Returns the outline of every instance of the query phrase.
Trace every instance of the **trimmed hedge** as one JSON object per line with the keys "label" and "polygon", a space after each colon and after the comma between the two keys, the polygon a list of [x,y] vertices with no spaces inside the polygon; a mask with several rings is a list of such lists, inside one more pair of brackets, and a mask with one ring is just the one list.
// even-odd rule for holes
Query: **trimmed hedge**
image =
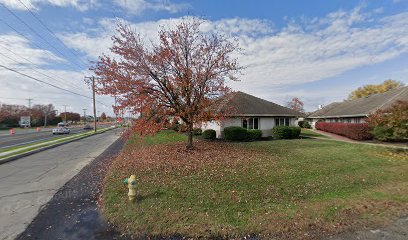
{"label": "trimmed hedge", "polygon": [[371,133],[371,129],[368,124],[364,123],[335,123],[321,122],[317,122],[315,126],[317,128],[316,129],[336,134],[347,137],[354,140],[368,140],[373,138],[372,134]]}
{"label": "trimmed hedge", "polygon": [[257,140],[261,139],[262,135],[262,130],[255,129],[253,130],[247,130],[247,136],[249,140]]}
{"label": "trimmed hedge", "polygon": [[301,128],[299,127],[289,127],[289,128],[291,132],[290,138],[293,139],[299,138],[301,132]]}
{"label": "trimmed hedge", "polygon": [[225,127],[224,130],[224,136],[225,140],[232,141],[244,141],[248,139],[248,136],[247,129],[241,127],[235,126],[231,126],[229,127]]}
{"label": "trimmed hedge", "polygon": [[291,130],[286,126],[277,126],[272,129],[272,135],[274,139],[289,139],[291,135]]}
{"label": "trimmed hedge", "polygon": [[202,135],[202,129],[200,128],[194,128],[193,131],[193,135],[197,136]]}
{"label": "trimmed hedge", "polygon": [[299,121],[298,124],[299,127],[304,128],[311,129],[312,128],[309,122],[307,121]]}
{"label": "trimmed hedge", "polygon": [[216,138],[216,131],[212,129],[208,129],[202,132],[202,136],[204,139],[213,140]]}
{"label": "trimmed hedge", "polygon": [[272,129],[272,135],[274,139],[292,139],[299,138],[301,132],[301,128],[299,127],[280,126],[277,126]]}

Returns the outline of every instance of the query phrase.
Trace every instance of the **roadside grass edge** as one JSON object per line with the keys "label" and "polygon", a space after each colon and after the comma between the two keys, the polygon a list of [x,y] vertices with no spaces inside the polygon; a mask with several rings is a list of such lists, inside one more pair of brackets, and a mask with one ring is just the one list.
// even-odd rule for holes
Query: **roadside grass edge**
{"label": "roadside grass edge", "polygon": [[33,146],[32,148],[26,148],[27,147],[28,146],[21,146],[21,148],[25,147],[26,149],[12,153],[9,154],[11,155],[6,155],[2,157],[0,157],[0,165],[14,160],[40,152],[46,150],[66,144],[72,142],[79,140],[105,132],[113,129],[117,127],[108,127],[110,128],[106,128],[98,130],[94,133],[79,134],[76,136],[68,139],[64,138],[58,141],[52,141],[55,142],[48,145],[47,146],[46,142],[40,144],[42,145],[38,146]]}

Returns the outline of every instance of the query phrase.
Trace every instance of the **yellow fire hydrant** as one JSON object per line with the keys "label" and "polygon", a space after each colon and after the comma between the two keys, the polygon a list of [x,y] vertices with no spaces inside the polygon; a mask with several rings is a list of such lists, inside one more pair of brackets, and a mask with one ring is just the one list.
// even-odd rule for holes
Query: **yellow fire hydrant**
{"label": "yellow fire hydrant", "polygon": [[128,194],[129,198],[130,201],[134,201],[136,197],[136,177],[135,175],[131,175],[130,177],[125,179],[123,182],[128,185],[129,190]]}

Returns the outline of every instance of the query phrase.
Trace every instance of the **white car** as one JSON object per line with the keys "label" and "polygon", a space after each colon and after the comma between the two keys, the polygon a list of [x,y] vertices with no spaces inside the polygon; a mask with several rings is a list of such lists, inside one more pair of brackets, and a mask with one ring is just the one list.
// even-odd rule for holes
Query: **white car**
{"label": "white car", "polygon": [[65,127],[56,127],[58,128],[54,128],[52,131],[53,134],[68,134],[70,133],[70,129]]}

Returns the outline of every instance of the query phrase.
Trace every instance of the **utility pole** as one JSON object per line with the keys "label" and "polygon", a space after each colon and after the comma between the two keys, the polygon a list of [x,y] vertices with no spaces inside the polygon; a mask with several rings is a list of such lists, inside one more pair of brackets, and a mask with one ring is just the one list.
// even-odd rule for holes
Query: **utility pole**
{"label": "utility pole", "polygon": [[117,119],[118,121],[118,116],[116,106],[117,108],[117,98],[118,97],[114,96],[115,102],[115,107],[114,111],[115,115],[115,123],[116,127],[118,124]]}
{"label": "utility pole", "polygon": [[64,106],[64,116],[65,114],[64,119],[66,120],[64,120],[66,125],[67,121],[67,114],[66,107],[69,105],[61,105]]}
{"label": "utility pole", "polygon": [[29,98],[25,100],[29,101],[28,102],[28,108],[31,109],[31,103],[33,99]]}
{"label": "utility pole", "polygon": [[31,126],[31,103],[33,99],[29,98],[25,100],[29,101],[28,102],[28,108],[30,120],[29,125],[30,128]]}
{"label": "utility pole", "polygon": [[88,109],[82,109],[84,112],[84,122],[86,122],[86,110]]}
{"label": "utility pole", "polygon": [[96,107],[95,90],[95,77],[93,76],[89,77],[85,77],[85,79],[89,79],[91,80],[92,88],[93,103],[93,107],[94,123],[94,130],[95,134],[97,130],[96,117]]}

